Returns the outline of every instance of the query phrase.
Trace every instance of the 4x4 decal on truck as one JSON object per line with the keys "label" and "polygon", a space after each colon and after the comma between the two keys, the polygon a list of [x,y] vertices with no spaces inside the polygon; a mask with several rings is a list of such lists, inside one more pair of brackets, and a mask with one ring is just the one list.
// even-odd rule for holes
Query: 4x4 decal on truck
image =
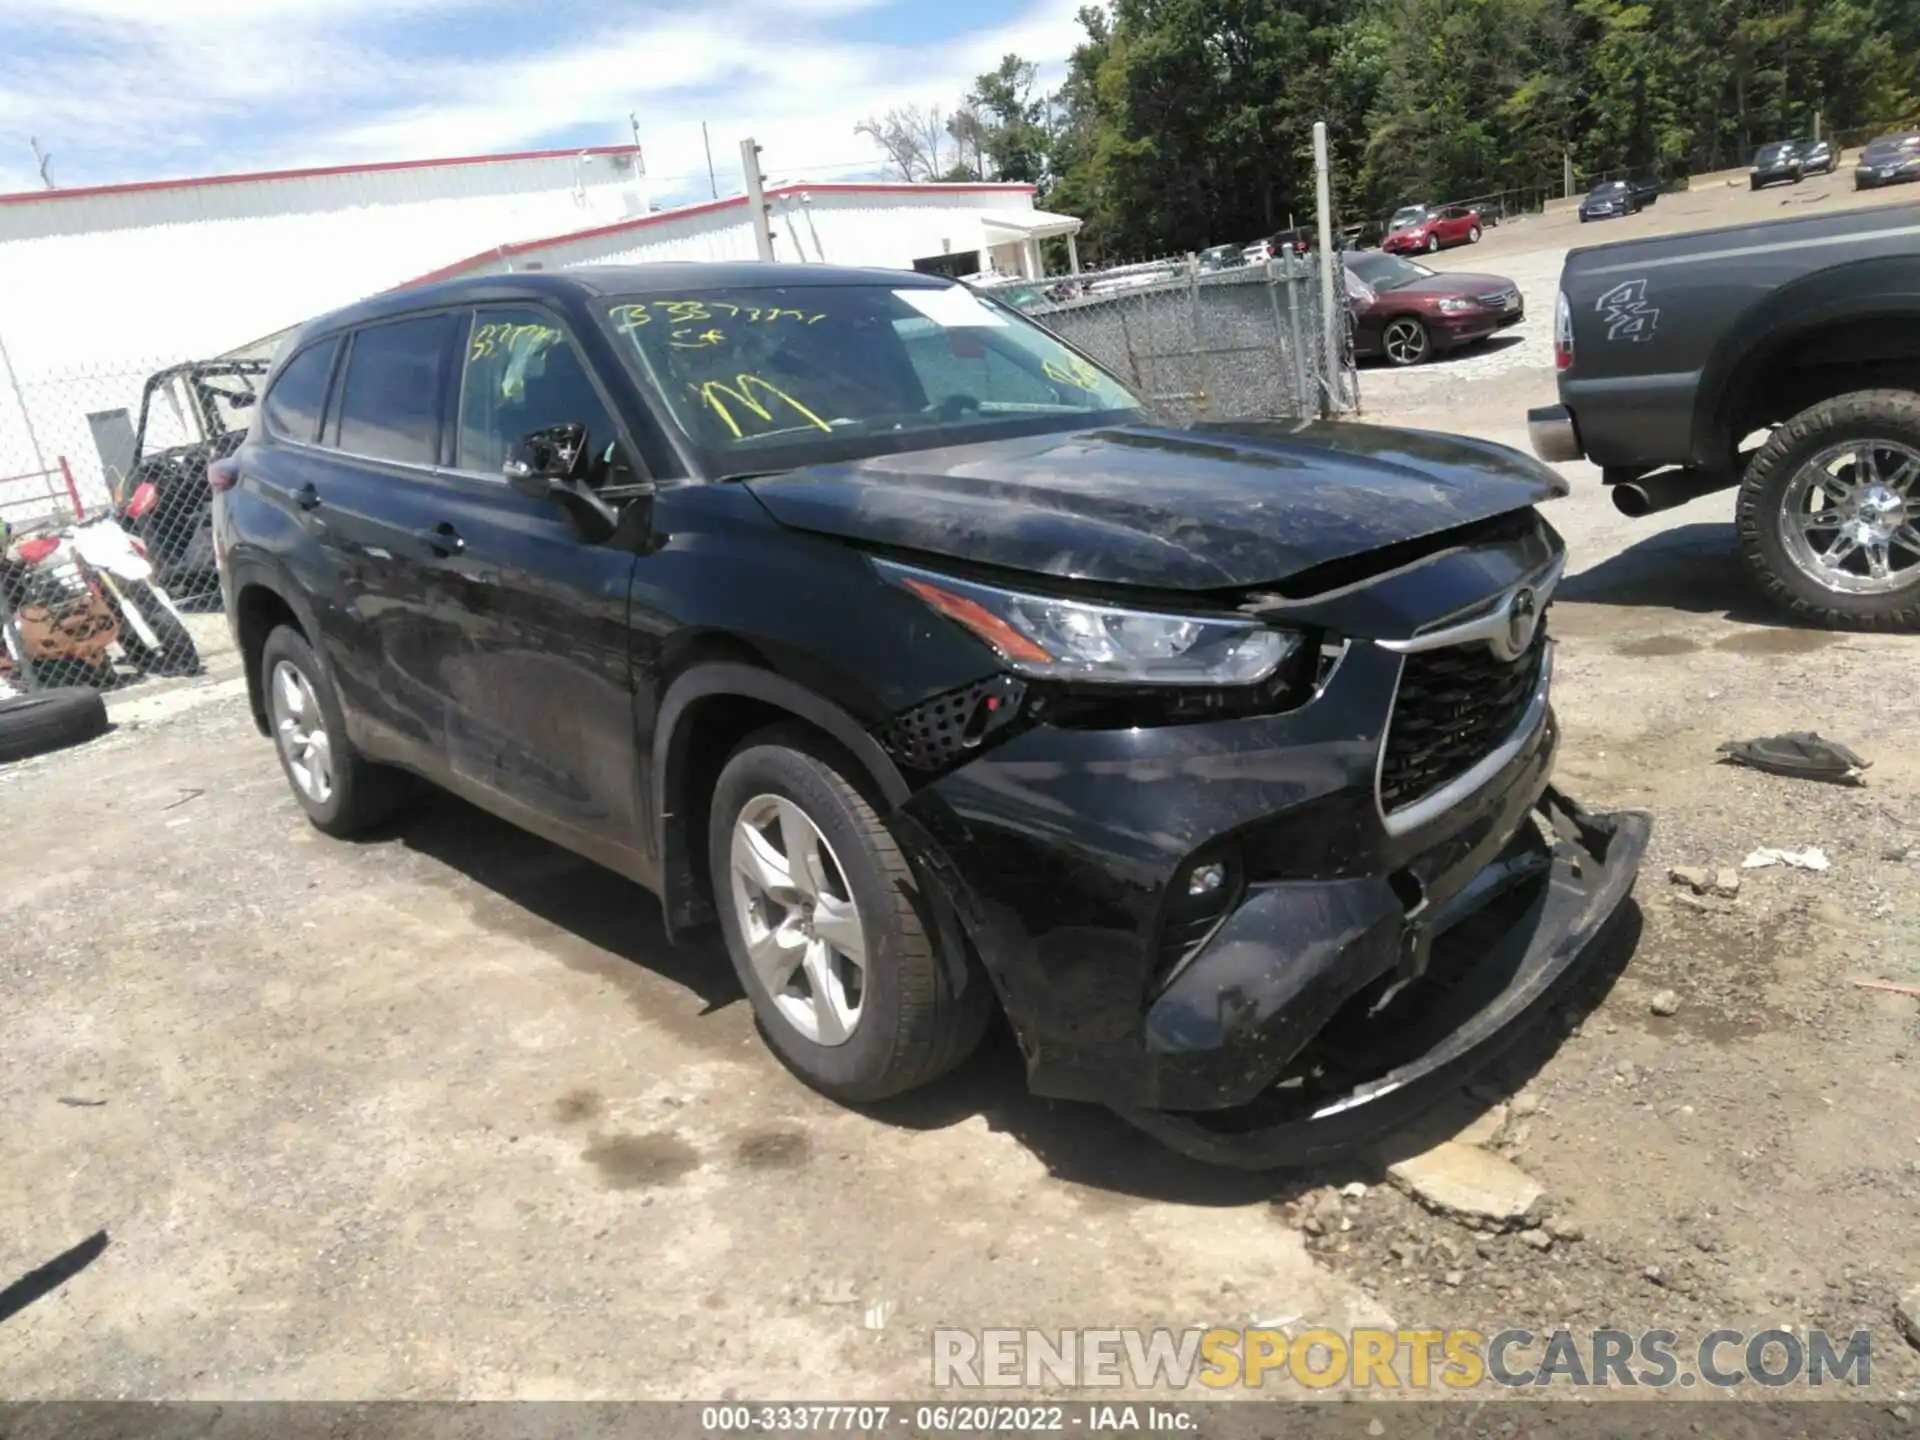
{"label": "4x4 decal on truck", "polygon": [[1603,294],[1596,302],[1595,309],[1605,317],[1608,327],[1606,338],[1610,341],[1625,337],[1637,343],[1652,339],[1656,330],[1660,311],[1646,302],[1646,282],[1643,277],[1624,282]]}

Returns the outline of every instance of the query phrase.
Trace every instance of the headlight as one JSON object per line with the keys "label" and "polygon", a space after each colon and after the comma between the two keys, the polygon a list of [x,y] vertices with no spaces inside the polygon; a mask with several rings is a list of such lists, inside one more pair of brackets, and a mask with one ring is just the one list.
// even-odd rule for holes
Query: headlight
{"label": "headlight", "polygon": [[877,560],[873,563],[886,579],[905,588],[991,646],[1019,673],[1038,678],[1144,685],[1246,686],[1267,679],[1300,642],[1299,637],[1237,618],[1157,613],[1110,605],[1015,592]]}
{"label": "headlight", "polygon": [[1475,310],[1481,308],[1478,301],[1469,297],[1449,297],[1441,299],[1438,303],[1438,310],[1447,313],[1456,313]]}

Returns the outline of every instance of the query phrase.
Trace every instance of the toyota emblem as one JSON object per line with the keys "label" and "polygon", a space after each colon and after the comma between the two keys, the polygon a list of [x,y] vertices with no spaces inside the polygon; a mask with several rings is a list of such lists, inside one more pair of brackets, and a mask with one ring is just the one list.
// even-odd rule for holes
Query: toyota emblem
{"label": "toyota emblem", "polygon": [[1533,640],[1539,621],[1539,609],[1536,594],[1531,588],[1522,587],[1513,594],[1507,609],[1507,628],[1504,651],[1507,659],[1516,659],[1526,652]]}

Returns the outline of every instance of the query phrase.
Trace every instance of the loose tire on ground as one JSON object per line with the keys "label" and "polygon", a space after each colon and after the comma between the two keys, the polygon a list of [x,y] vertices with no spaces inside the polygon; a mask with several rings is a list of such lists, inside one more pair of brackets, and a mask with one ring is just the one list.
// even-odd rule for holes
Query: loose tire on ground
{"label": "loose tire on ground", "polygon": [[[724,766],[714,789],[708,839],[710,874],[730,958],[770,1048],[802,1081],[832,1098],[849,1103],[873,1102],[917,1088],[957,1066],[975,1050],[991,1013],[990,982],[966,957],[942,957],[935,918],[917,877],[885,825],[846,775],[847,763],[804,728],[776,727],[746,739]],[[762,937],[760,951],[770,964],[805,974],[805,966],[765,947],[769,930],[793,941],[795,932],[772,923],[795,909],[736,871],[738,824],[770,806],[792,805],[827,844],[818,893],[839,907],[850,900],[858,918],[864,951],[857,1018],[844,1037],[820,1044],[789,1017],[791,1007],[808,1003],[793,993],[800,982],[783,982],[784,1010],[749,951],[748,924]],[[813,935],[811,914],[799,922],[801,937]],[[784,833],[784,818],[771,822]]]}
{"label": "loose tire on ground", "polygon": [[[1839,396],[1810,407],[1775,429],[1748,465],[1739,490],[1736,511],[1738,542],[1742,557],[1767,597],[1799,618],[1831,629],[1920,630],[1920,556],[1903,546],[1889,552],[1909,578],[1892,588],[1875,593],[1849,593],[1820,584],[1791,555],[1784,508],[1804,467],[1828,450],[1851,441],[1883,441],[1920,453],[1920,392],[1872,389]],[[1910,532],[1920,532],[1920,473],[1905,476],[1905,522]]]}
{"label": "loose tire on ground", "polygon": [[[348,739],[337,695],[328,675],[304,637],[293,627],[282,625],[269,634],[260,654],[260,681],[277,752],[292,793],[318,830],[339,838],[349,838],[386,822],[417,794],[417,784],[410,775],[371,762],[357,752]],[[306,719],[317,722],[326,740],[328,780],[322,795],[306,787],[297,776],[298,760],[290,750],[285,722],[294,716],[284,700],[276,697],[274,687],[297,676],[305,681],[302,711],[309,695],[318,715],[308,714]]]}
{"label": "loose tire on ground", "polygon": [[110,725],[104,703],[98,692],[84,686],[52,689],[18,697],[0,699],[0,763],[22,759],[83,743],[104,734]]}

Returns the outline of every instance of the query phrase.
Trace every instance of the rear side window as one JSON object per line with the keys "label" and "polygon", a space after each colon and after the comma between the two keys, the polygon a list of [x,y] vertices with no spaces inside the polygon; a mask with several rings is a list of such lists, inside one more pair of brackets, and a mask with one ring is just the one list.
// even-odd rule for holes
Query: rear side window
{"label": "rear side window", "polygon": [[281,371],[266,399],[262,411],[267,428],[278,437],[304,443],[314,441],[325,403],[327,388],[338,343],[337,339],[329,338],[312,346],[295,356]]}
{"label": "rear side window", "polygon": [[337,447],[352,454],[418,465],[433,465],[438,459],[443,363],[455,321],[452,314],[439,314],[370,327],[356,333],[349,350],[339,406]]}

